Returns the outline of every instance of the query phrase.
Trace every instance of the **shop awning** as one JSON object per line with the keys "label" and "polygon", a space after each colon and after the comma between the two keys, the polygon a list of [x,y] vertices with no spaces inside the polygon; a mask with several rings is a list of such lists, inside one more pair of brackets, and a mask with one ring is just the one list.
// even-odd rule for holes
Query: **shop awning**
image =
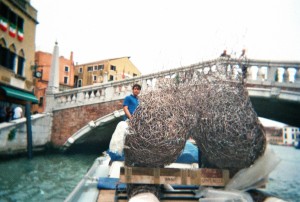
{"label": "shop awning", "polygon": [[33,103],[38,103],[38,100],[33,94],[19,90],[14,89],[9,87],[1,86],[1,88],[5,91],[6,95],[6,96],[22,100],[27,101],[29,101]]}

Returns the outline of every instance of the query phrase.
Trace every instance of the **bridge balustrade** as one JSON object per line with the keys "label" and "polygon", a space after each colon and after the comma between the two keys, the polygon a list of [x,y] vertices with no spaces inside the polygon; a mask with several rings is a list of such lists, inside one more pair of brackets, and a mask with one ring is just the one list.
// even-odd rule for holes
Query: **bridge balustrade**
{"label": "bridge balustrade", "polygon": [[241,60],[237,59],[225,59],[219,58],[215,60],[206,61],[184,67],[176,68],[159,72],[119,81],[115,81],[72,89],[61,92],[55,93],[52,105],[52,110],[58,110],[66,108],[75,107],[82,105],[111,101],[123,99],[127,95],[131,93],[133,84],[138,83],[142,85],[142,91],[152,90],[156,88],[156,83],[159,79],[168,78],[173,78],[178,74],[188,74],[189,70],[193,70],[197,69],[205,72],[209,70],[213,70],[216,66],[221,64],[230,68],[235,68],[237,72],[241,72],[242,66],[245,65],[247,69],[246,82],[249,84],[259,85],[273,87],[287,87],[296,89],[300,92],[300,74],[299,70],[300,62],[282,61],[273,61],[261,60],[245,59]]}

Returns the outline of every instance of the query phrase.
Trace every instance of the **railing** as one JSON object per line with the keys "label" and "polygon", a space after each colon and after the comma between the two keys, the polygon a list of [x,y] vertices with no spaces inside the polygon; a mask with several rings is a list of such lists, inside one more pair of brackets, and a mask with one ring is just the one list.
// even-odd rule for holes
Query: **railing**
{"label": "railing", "polygon": [[273,61],[261,60],[245,59],[241,60],[235,59],[227,59],[217,58],[219,59],[199,63],[184,67],[176,68],[155,73],[132,78],[124,80],[98,84],[68,90],[54,94],[51,103],[47,103],[53,106],[49,109],[56,110],[90,104],[123,99],[127,95],[131,93],[133,84],[138,83],[142,85],[143,91],[151,90],[155,88],[155,84],[158,79],[168,77],[172,78],[177,74],[193,69],[210,69],[218,64],[227,65],[237,69],[237,71],[241,71],[241,67],[245,66],[247,70],[246,81],[249,86],[260,86],[263,88],[277,87],[287,89],[291,89],[300,92],[300,74],[299,70],[300,62],[290,61]]}

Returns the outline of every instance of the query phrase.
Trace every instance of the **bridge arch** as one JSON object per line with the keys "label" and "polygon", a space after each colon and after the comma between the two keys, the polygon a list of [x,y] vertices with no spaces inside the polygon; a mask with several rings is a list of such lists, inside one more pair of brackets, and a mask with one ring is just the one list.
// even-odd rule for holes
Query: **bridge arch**
{"label": "bridge arch", "polygon": [[113,112],[107,115],[101,117],[94,121],[93,120],[88,123],[69,137],[65,143],[64,142],[63,148],[66,149],[76,142],[82,142],[87,140],[84,140],[86,136],[92,135],[94,137],[90,137],[90,139],[96,140],[101,140],[99,141],[100,143],[103,138],[109,138],[113,134],[111,133],[107,134],[104,129],[109,127],[114,129],[116,124],[123,119],[124,113],[123,109],[121,109]]}

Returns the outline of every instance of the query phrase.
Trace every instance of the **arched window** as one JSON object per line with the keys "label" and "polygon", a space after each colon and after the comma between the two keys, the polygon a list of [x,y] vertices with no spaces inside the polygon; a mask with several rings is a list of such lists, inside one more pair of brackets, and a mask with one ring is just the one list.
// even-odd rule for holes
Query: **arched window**
{"label": "arched window", "polygon": [[17,69],[16,73],[21,76],[23,76],[24,65],[25,63],[25,58],[23,49],[19,51],[18,58],[18,62]]}
{"label": "arched window", "polygon": [[6,62],[7,52],[8,52],[6,47],[6,43],[4,39],[2,38],[0,41],[0,65],[6,67]]}
{"label": "arched window", "polygon": [[16,50],[15,45],[12,44],[9,48],[8,59],[7,64],[7,68],[13,70],[14,70],[15,62],[16,54]]}
{"label": "arched window", "polygon": [[82,87],[82,79],[79,79],[78,82],[78,86],[76,87]]}

